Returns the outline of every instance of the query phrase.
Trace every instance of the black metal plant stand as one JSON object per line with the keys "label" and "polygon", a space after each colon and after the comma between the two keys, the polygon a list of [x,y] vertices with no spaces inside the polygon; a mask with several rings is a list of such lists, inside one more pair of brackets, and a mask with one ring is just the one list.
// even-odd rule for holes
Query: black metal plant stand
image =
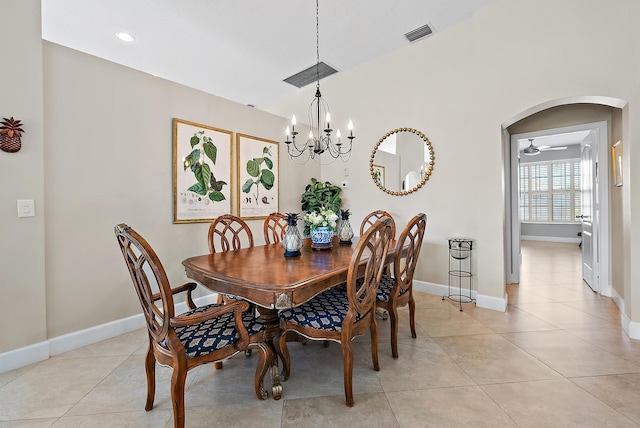
{"label": "black metal plant stand", "polygon": [[[464,238],[448,238],[449,248],[449,282],[448,295],[442,297],[442,301],[446,297],[459,303],[460,311],[463,311],[462,304],[476,301],[472,296],[472,261],[471,252],[473,248],[473,240]],[[457,291],[457,295],[452,293],[452,288]]]}

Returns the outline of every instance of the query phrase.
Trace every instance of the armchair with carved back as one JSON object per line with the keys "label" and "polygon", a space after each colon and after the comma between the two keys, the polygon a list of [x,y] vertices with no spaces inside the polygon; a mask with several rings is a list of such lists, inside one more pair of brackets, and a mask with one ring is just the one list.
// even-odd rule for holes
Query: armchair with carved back
{"label": "armchair with carved back", "polygon": [[[149,346],[145,359],[147,386],[146,411],[152,410],[155,396],[155,362],[172,368],[171,387],[171,398],[173,407],[174,427],[183,428],[185,421],[184,396],[187,371],[202,364],[224,360],[251,347],[258,348],[260,353],[255,379],[255,393],[261,400],[267,396],[261,381],[268,369],[267,360],[272,358],[272,351],[263,343],[264,325],[246,312],[249,304],[243,301],[237,301],[227,305],[211,304],[196,308],[191,294],[197,286],[193,281],[171,289],[164,267],[155,252],[144,238],[126,224],[118,224],[114,229],[116,237],[142,308],[148,330]],[[186,292],[187,313],[175,314],[174,295]]]}

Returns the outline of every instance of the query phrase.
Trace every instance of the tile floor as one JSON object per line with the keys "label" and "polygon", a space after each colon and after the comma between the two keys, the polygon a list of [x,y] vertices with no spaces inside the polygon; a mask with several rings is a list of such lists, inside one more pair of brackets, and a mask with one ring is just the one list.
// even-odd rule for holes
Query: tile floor
{"label": "tile floor", "polygon": [[[402,312],[398,361],[390,357],[388,322],[380,321],[380,372],[372,371],[367,337],[357,338],[354,378],[355,407],[344,406],[341,353],[336,343],[325,349],[321,344],[291,344],[292,376],[284,385],[283,399],[258,401],[252,393],[252,378],[256,359],[237,356],[227,362],[221,371],[208,364],[190,371],[187,378],[186,417],[188,427],[426,427],[477,427],[481,426],[520,427],[640,427],[640,341],[629,340],[620,327],[620,315],[611,300],[594,294],[580,279],[580,249],[574,244],[524,242],[521,284],[508,286],[509,308],[505,314],[465,304],[462,314],[456,304],[425,293],[416,293],[418,339],[410,339],[406,310]],[[0,427],[171,427],[173,423],[168,389],[170,370],[159,366],[155,407],[151,412],[144,411],[146,389],[143,362],[147,332],[141,330],[54,357],[41,363],[0,374]]]}

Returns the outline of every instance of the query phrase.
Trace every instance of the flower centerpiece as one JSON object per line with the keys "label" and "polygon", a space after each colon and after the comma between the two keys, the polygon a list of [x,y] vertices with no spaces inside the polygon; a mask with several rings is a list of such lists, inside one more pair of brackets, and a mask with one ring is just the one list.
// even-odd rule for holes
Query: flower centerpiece
{"label": "flower centerpiece", "polygon": [[331,248],[332,244],[332,239],[336,229],[339,216],[333,211],[324,207],[323,207],[318,211],[309,212],[304,215],[304,219],[308,226],[309,226],[311,238],[313,244],[312,247],[318,249]]}

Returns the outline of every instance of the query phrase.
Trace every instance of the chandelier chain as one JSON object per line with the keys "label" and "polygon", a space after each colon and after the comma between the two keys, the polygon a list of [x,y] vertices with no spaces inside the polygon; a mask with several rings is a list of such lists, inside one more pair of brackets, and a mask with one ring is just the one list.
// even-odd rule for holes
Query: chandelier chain
{"label": "chandelier chain", "polygon": [[320,61],[319,52],[319,0],[316,0],[316,58],[317,56],[316,69],[317,86],[319,89],[319,79],[320,81],[319,72],[319,65]]}

